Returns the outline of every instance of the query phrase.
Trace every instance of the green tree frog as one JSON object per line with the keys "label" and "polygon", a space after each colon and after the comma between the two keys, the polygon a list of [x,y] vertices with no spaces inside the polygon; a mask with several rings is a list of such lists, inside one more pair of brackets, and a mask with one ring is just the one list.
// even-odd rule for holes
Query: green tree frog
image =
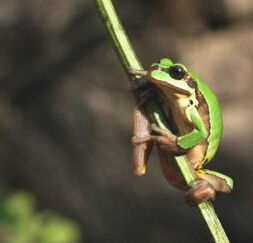
{"label": "green tree frog", "polygon": [[202,168],[207,164],[214,156],[218,148],[223,130],[223,125],[221,109],[218,101],[216,97],[205,82],[196,74],[188,69],[183,65],[178,63],[174,63],[168,58],[162,58],[159,62],[152,64],[148,71],[140,70],[128,70],[133,75],[143,76],[146,83],[152,84],[152,89],[161,106],[166,118],[171,126],[173,133],[159,128],[153,124],[149,124],[146,112],[143,105],[136,106],[134,113],[134,135],[132,139],[133,147],[133,169],[135,174],[140,175],[145,174],[147,161],[153,144],[157,144],[161,167],[166,179],[174,186],[183,190],[182,184],[172,164],[173,155],[178,154],[185,154],[194,170],[196,171],[198,178],[193,184],[190,190],[186,191],[186,199],[190,204],[195,205],[199,203],[210,199],[214,200],[216,192],[229,193],[233,187],[233,180],[229,177],[220,173]]}

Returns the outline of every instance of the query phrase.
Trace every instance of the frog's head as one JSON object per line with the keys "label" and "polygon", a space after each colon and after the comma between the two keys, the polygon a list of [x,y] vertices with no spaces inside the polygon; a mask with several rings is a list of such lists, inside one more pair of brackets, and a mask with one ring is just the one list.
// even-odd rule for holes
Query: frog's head
{"label": "frog's head", "polygon": [[193,88],[189,86],[187,82],[190,78],[188,71],[184,65],[177,63],[174,64],[169,58],[163,58],[157,63],[152,64],[148,71],[147,76],[149,80],[160,88],[163,89],[168,89],[172,91],[174,93],[187,95],[188,96],[192,94],[193,90]]}

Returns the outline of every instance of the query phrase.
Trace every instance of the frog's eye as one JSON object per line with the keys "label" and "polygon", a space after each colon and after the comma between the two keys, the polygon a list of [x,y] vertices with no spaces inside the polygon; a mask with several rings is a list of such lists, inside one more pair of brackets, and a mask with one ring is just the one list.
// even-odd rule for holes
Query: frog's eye
{"label": "frog's eye", "polygon": [[177,80],[181,80],[185,75],[186,73],[184,69],[179,65],[173,65],[175,66],[171,66],[169,70],[169,73],[171,77]]}

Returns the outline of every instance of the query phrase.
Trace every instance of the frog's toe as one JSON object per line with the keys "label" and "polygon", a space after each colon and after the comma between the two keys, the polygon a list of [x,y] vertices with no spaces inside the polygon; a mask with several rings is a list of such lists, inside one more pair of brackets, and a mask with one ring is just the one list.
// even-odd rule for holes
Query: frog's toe
{"label": "frog's toe", "polygon": [[142,143],[149,142],[151,140],[151,136],[137,137],[139,136],[133,136],[132,139],[132,144],[134,145],[138,145]]}
{"label": "frog's toe", "polygon": [[202,179],[197,179],[193,184],[192,188],[188,191],[186,193],[186,202],[192,206],[195,206],[200,203],[209,200],[214,200],[215,198],[216,191],[215,190],[208,182]]}
{"label": "frog's toe", "polygon": [[162,136],[167,136],[169,134],[170,136],[171,133],[166,130],[159,128],[156,124],[152,123],[154,124],[151,124],[151,130],[158,134]]}

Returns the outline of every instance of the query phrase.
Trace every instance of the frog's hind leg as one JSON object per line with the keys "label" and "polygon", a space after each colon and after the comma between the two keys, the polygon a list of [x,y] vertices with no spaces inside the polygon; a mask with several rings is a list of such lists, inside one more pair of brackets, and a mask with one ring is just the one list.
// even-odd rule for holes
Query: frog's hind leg
{"label": "frog's hind leg", "polygon": [[175,164],[174,158],[165,150],[160,148],[159,144],[157,147],[158,149],[160,163],[161,169],[167,181],[173,186],[179,189],[184,190],[184,185],[182,182],[182,180],[178,174],[177,170],[174,168],[173,164]]}
{"label": "frog's hind leg", "polygon": [[191,188],[186,194],[186,201],[191,205],[196,205],[201,202],[209,200],[214,200],[215,198],[216,192],[229,193],[232,191],[233,187],[233,180],[229,177],[220,173],[214,171],[198,169],[197,171],[196,171],[199,178],[193,184]]}
{"label": "frog's hind leg", "polygon": [[[144,141],[139,143],[135,143],[133,140],[133,152],[132,157],[133,157],[132,161],[133,173],[136,175],[140,175],[138,176],[145,174],[147,161],[153,146],[153,142],[151,141]],[[133,126],[133,138],[138,139],[140,139],[147,136],[150,136],[151,132],[152,132],[147,118],[145,114],[145,109],[139,106],[134,107]]]}
{"label": "frog's hind leg", "polygon": [[204,169],[201,171],[203,171],[202,173],[198,173],[200,178],[208,182],[216,191],[217,192],[225,193],[229,193],[232,191],[233,187],[233,179],[223,174],[210,170]]}

